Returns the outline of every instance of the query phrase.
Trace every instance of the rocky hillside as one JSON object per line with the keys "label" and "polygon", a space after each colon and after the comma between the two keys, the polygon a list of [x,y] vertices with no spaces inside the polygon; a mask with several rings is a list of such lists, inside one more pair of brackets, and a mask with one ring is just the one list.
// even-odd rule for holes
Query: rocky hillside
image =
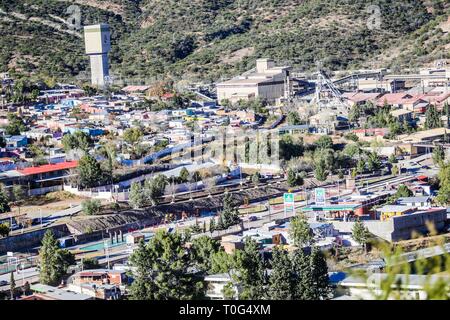
{"label": "rocky hillside", "polygon": [[447,0],[408,0],[402,1],[376,0],[369,2],[365,0],[77,0],[73,1],[57,0],[0,0],[0,71],[23,74],[33,74],[43,77],[68,78],[81,75],[88,70],[88,60],[83,54],[84,46],[81,30],[70,28],[66,22],[73,23],[77,21],[76,13],[79,8],[81,25],[103,22],[109,23],[113,29],[111,61],[113,73],[124,78],[136,77],[144,79],[168,76],[193,79],[213,80],[234,75],[253,66],[254,60],[259,57],[271,57],[281,63],[287,63],[306,71],[315,69],[316,62],[329,69],[376,67],[412,68],[432,63],[437,59],[450,59],[449,11],[450,5]]}

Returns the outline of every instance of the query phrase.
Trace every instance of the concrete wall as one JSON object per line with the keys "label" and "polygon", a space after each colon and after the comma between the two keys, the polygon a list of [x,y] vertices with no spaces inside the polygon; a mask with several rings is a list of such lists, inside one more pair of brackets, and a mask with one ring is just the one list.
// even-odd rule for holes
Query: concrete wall
{"label": "concrete wall", "polygon": [[15,252],[16,251],[26,250],[35,247],[39,246],[44,235],[47,230],[51,229],[57,238],[66,236],[70,234],[68,229],[67,229],[66,225],[59,225],[49,228],[41,229],[26,233],[7,237],[0,239],[0,254],[4,254],[9,251]]}
{"label": "concrete wall", "polygon": [[[410,239],[413,232],[424,233],[429,232],[427,225],[427,222],[433,223],[437,231],[442,231],[445,226],[446,218],[446,209],[439,210],[441,211],[427,212],[423,212],[394,217],[386,221],[363,221],[371,233],[387,241],[397,241]],[[331,221],[336,229],[343,233],[351,233],[354,223],[354,222]]]}

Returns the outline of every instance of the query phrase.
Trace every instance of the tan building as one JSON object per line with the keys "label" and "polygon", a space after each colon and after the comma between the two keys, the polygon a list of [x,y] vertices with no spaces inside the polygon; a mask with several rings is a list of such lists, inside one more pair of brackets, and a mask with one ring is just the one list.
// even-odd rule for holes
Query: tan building
{"label": "tan building", "polygon": [[256,62],[256,67],[255,71],[246,73],[230,80],[217,84],[217,96],[219,102],[226,99],[233,103],[235,103],[240,100],[248,100],[254,98],[266,99],[268,101],[273,102],[280,98],[284,97],[289,88],[289,73],[290,67],[275,67],[274,61],[269,59],[258,59]]}

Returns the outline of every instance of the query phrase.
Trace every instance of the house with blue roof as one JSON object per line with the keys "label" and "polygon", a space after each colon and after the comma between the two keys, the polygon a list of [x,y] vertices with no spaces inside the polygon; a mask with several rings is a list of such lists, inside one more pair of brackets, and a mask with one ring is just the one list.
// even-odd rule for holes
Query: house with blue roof
{"label": "house with blue roof", "polygon": [[18,148],[25,147],[28,145],[28,138],[24,135],[16,135],[14,136],[7,136],[5,137],[6,143],[6,149],[9,150]]}

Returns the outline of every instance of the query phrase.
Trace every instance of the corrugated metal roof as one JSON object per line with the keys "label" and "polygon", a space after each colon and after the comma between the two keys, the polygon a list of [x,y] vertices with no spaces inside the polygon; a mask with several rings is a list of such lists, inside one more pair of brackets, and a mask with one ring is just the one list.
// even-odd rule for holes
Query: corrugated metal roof
{"label": "corrugated metal roof", "polygon": [[60,162],[62,163],[44,165],[36,167],[30,167],[18,170],[17,171],[22,174],[25,175],[31,175],[50,172],[68,169],[75,168],[77,167],[78,163],[78,161],[69,161],[67,162]]}

